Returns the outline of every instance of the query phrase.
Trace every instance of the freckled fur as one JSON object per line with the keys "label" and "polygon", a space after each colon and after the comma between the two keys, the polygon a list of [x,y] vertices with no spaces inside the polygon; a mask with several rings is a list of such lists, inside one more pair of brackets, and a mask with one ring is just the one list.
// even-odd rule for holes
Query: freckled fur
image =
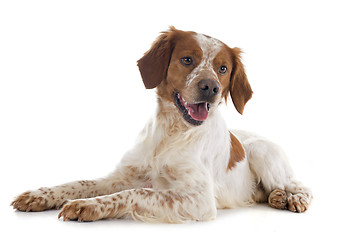
{"label": "freckled fur", "polygon": [[[246,103],[253,95],[240,58],[240,49],[236,48],[232,49],[220,41],[210,37],[192,32],[184,32],[171,27],[169,31],[163,32],[154,43],[149,51],[137,62],[146,88],[157,88],[158,109],[139,135],[135,147],[126,153],[115,171],[106,177],[91,181],[77,181],[49,188],[43,188],[33,191],[28,191],[15,198],[11,205],[21,211],[42,211],[48,209],[63,207],[58,217],[64,220],[95,221],[100,219],[130,217],[140,221],[178,223],[195,220],[202,221],[213,220],[216,216],[217,208],[232,208],[267,201],[271,207],[298,212],[307,211],[312,198],[311,191],[294,179],[291,168],[281,148],[263,137],[247,132],[228,129],[217,108],[230,95],[235,108],[242,114]],[[213,99],[208,117],[201,126],[193,126],[184,121],[174,101],[173,92],[177,90],[189,101],[197,101],[198,81],[205,77],[211,77],[220,84],[221,90]],[[195,60],[194,65],[189,67],[181,65],[180,58],[190,54]],[[227,66],[228,72],[223,75],[218,75],[217,70],[220,65]]]}
{"label": "freckled fur", "polygon": [[208,37],[202,34],[195,34],[194,38],[195,38],[199,45],[203,53],[203,56],[199,65],[195,68],[193,70],[187,77],[187,86],[189,86],[193,80],[195,80],[197,76],[201,74],[203,70],[205,70],[209,72],[214,79],[218,79],[216,72],[214,70],[213,62],[217,54],[218,54],[222,47],[222,43],[218,40],[213,38]]}

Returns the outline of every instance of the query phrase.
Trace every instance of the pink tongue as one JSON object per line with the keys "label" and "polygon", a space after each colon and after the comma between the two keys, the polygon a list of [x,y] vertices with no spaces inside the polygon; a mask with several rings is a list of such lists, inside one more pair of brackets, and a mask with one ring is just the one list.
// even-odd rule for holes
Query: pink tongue
{"label": "pink tongue", "polygon": [[206,101],[205,103],[193,104],[191,104],[187,103],[185,107],[186,107],[186,109],[190,110],[190,115],[194,120],[201,121],[205,121],[208,115],[207,105]]}

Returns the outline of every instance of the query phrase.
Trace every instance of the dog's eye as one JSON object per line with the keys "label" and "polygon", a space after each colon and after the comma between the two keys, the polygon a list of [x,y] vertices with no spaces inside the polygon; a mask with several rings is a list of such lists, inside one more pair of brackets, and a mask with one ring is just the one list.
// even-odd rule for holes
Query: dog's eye
{"label": "dog's eye", "polygon": [[227,67],[225,66],[221,66],[220,68],[219,66],[218,73],[222,75],[226,73],[227,71]]}
{"label": "dog's eye", "polygon": [[181,59],[181,63],[184,65],[191,65],[193,62],[192,58],[187,56],[188,57],[182,57]]}

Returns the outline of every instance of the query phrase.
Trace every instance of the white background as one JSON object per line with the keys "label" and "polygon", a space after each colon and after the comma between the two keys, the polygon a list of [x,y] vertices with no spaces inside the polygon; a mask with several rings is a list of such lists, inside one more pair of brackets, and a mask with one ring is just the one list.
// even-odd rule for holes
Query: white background
{"label": "white background", "polygon": [[[217,239],[224,237],[239,239],[259,237],[273,239],[335,237],[341,239],[353,239],[352,223],[353,207],[353,109],[354,53],[353,8],[348,1],[148,1],[14,1],[0,1],[0,179],[1,189],[0,208],[1,234],[16,239],[23,237],[41,239],[81,239],[102,238],[200,239],[204,238]],[[308,212],[299,214],[271,209],[264,205],[247,208],[219,211],[216,221],[179,225],[153,225],[124,220],[108,220],[92,223],[64,222],[56,218],[58,211],[39,213],[14,212],[9,206],[14,196],[26,190],[55,185],[74,180],[99,178],[112,171],[125,151],[133,144],[135,137],[156,107],[154,91],[144,89],[136,63],[160,32],[167,29],[169,25],[210,35],[223,41],[232,47],[237,46],[244,50],[243,59],[254,94],[241,117],[230,103],[221,109],[230,128],[241,128],[262,134],[282,145],[288,154],[298,178],[313,189],[315,198]]]}

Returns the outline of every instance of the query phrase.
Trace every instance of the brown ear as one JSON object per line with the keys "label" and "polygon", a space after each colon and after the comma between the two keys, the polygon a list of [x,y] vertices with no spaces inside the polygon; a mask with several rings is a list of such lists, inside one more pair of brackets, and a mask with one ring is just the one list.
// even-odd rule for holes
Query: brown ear
{"label": "brown ear", "polygon": [[247,102],[252,96],[253,92],[249,83],[245,72],[244,67],[241,61],[241,56],[240,58],[241,50],[238,48],[234,48],[230,50],[232,50],[234,59],[234,67],[233,71],[231,75],[230,86],[230,94],[234,105],[238,112],[241,114],[243,113],[244,107]]}
{"label": "brown ear", "polygon": [[172,40],[171,42],[172,34],[171,34],[175,29],[171,26],[170,31],[162,33],[155,41],[152,45],[150,49],[146,52],[142,58],[138,60],[138,65],[144,84],[147,89],[151,89],[154,88],[160,84],[162,80],[166,78],[168,66],[169,66],[170,59],[172,52]]}

